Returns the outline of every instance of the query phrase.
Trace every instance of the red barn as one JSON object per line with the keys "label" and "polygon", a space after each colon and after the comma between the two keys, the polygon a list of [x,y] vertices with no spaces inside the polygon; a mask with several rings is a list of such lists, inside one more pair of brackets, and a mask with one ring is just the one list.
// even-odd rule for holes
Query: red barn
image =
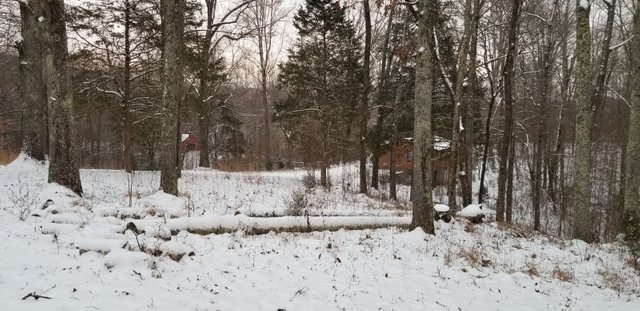
{"label": "red barn", "polygon": [[[433,145],[432,156],[433,184],[436,185],[447,185],[447,175],[449,156],[449,141],[441,137],[435,136]],[[411,171],[413,167],[413,152],[414,148],[412,138],[406,138],[398,140],[396,151],[396,171]],[[379,157],[379,169],[389,169],[389,162],[390,154],[388,150]]]}
{"label": "red barn", "polygon": [[180,153],[185,153],[191,151],[196,151],[200,150],[200,145],[199,138],[196,136],[192,134],[182,134],[181,136],[180,149]]}

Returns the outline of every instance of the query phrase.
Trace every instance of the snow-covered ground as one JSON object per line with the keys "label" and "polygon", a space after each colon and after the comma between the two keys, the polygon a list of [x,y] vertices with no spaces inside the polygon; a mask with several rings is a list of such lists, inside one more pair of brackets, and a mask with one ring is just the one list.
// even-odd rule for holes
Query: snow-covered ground
{"label": "snow-covered ground", "polygon": [[[309,190],[301,186],[305,171],[287,171],[263,173],[227,173],[210,170],[185,171],[179,188],[184,196],[177,198],[156,191],[159,180],[157,173],[139,172],[130,177],[119,171],[81,170],[86,196],[81,199],[60,186],[46,184],[46,166],[22,158],[0,170],[0,309],[9,310],[294,310],[640,310],[640,275],[630,265],[627,250],[618,244],[588,245],[580,241],[563,241],[514,229],[502,228],[493,223],[472,225],[463,220],[436,224],[437,236],[428,236],[418,230],[411,232],[394,227],[378,229],[323,231],[300,233],[283,232],[252,235],[252,229],[282,227],[326,227],[368,225],[404,225],[409,221],[408,188],[400,187],[400,203],[385,202],[383,192],[368,196],[354,194],[357,177],[355,166],[336,167],[331,170],[333,191]],[[291,214],[294,201],[304,206],[301,216],[271,217]],[[222,228],[225,233],[204,235],[192,233],[202,229]],[[30,293],[50,297],[36,300],[32,297],[21,299]],[[45,210],[39,209],[49,198],[53,201]],[[129,193],[133,204],[128,208]]]}

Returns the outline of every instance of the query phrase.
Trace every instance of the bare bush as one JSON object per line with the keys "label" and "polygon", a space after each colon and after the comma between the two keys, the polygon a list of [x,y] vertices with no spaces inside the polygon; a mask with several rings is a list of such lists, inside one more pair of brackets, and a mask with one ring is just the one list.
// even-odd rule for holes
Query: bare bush
{"label": "bare bush", "polygon": [[11,203],[8,209],[8,212],[18,217],[22,222],[36,209],[37,205],[38,196],[39,192],[40,192],[38,188],[34,188],[27,183],[19,179],[16,185],[16,187],[8,189],[8,199]]}

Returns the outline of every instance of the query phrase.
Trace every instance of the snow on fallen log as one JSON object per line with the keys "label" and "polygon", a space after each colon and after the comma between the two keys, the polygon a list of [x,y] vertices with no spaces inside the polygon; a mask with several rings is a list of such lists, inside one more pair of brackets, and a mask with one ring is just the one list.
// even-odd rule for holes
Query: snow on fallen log
{"label": "snow on fallen log", "polygon": [[483,204],[470,204],[457,213],[457,216],[460,216],[466,218],[475,223],[479,223],[483,221],[486,217],[490,216],[495,215],[495,211],[485,208]]}
{"label": "snow on fallen log", "polygon": [[116,249],[122,249],[126,243],[126,239],[122,238],[123,239],[101,239],[97,238],[89,239],[80,239],[72,244],[80,251],[80,255],[84,254],[85,252],[92,251],[98,252],[103,254],[107,254]]}
{"label": "snow on fallen log", "polygon": [[339,216],[331,216],[327,217],[319,216],[313,216],[307,217],[303,216],[265,217],[249,217],[245,215],[225,216],[210,215],[197,217],[168,219],[165,226],[174,234],[182,230],[194,233],[202,233],[200,234],[231,232],[239,230],[243,230],[249,233],[261,233],[271,231],[300,231],[323,230],[334,230],[343,228],[351,229],[396,226],[408,226],[411,222],[411,217],[383,217],[365,216],[361,217]]}
{"label": "snow on fallen log", "polygon": [[84,223],[86,221],[80,215],[74,214],[55,214],[48,217],[48,218],[52,223],[65,224],[70,224],[79,225]]}
{"label": "snow on fallen log", "polygon": [[51,234],[60,235],[63,233],[70,232],[77,229],[77,226],[72,224],[49,223],[45,223],[40,226],[41,233],[44,234]]}
{"label": "snow on fallen log", "polygon": [[110,252],[104,257],[105,265],[108,269],[116,267],[123,267],[129,269],[138,267],[147,268],[152,261],[151,257],[147,254],[142,252],[134,252],[122,249],[115,249]]}

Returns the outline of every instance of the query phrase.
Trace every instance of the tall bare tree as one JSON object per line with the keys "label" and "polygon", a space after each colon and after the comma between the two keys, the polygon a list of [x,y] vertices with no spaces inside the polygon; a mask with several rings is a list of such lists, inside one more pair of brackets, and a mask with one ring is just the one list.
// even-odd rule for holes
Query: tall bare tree
{"label": "tall bare tree", "polygon": [[[199,81],[197,110],[198,116],[197,120],[200,139],[200,148],[199,167],[210,167],[210,146],[209,142],[211,121],[214,101],[215,92],[212,90],[213,76],[221,73],[213,72],[215,68],[215,52],[222,40],[231,40],[236,41],[248,35],[250,31],[241,27],[235,30],[230,31],[226,31],[226,27],[230,25],[237,24],[244,11],[248,9],[249,5],[258,0],[250,0],[244,1],[226,11],[220,12],[221,8],[217,0],[205,0],[205,6],[204,23],[205,25],[204,34],[201,38],[199,55],[200,61],[198,77]],[[258,16],[254,16],[254,22],[259,23],[263,20]],[[271,0],[259,0],[260,3],[265,3]],[[257,2],[253,5],[260,6]]]}
{"label": "tall bare tree", "polygon": [[360,123],[359,152],[359,173],[360,193],[367,193],[367,175],[366,171],[367,153],[366,145],[367,125],[369,118],[369,113],[368,106],[370,87],[370,68],[372,36],[371,14],[369,0],[363,0],[363,8],[365,28],[364,55],[363,68],[362,95],[360,107]]}
{"label": "tall bare tree", "polygon": [[636,8],[633,21],[633,37],[631,45],[632,56],[631,61],[631,89],[629,127],[628,139],[627,143],[625,184],[624,199],[624,216],[623,221],[627,238],[638,241],[640,237],[640,5],[636,5]]}
{"label": "tall bare tree", "polygon": [[176,137],[183,79],[183,66],[181,58],[183,47],[185,0],[163,0],[161,4],[163,36],[163,63],[162,76],[161,125],[164,131],[161,140],[161,174],[160,187],[164,192],[174,195],[178,195],[178,160],[177,155],[178,145]]}
{"label": "tall bare tree", "polygon": [[413,177],[412,186],[412,193],[413,211],[411,228],[420,227],[429,234],[435,234],[433,218],[432,178],[431,155],[432,145],[431,116],[433,75],[433,39],[432,35],[434,15],[437,11],[434,6],[434,1],[428,0],[419,0],[418,5],[418,36],[416,41],[419,48],[416,63],[415,103]]}
{"label": "tall bare tree", "polygon": [[39,24],[38,18],[43,14],[40,0],[30,0],[28,1],[20,1],[20,11],[22,23],[21,32],[23,39],[19,48],[21,82],[23,86],[22,96],[23,104],[24,135],[23,140],[23,151],[27,155],[37,160],[44,160],[48,151],[47,106],[46,86],[43,77],[43,52],[45,47],[42,42],[42,28]]}
{"label": "tall bare tree", "polygon": [[512,207],[505,204],[506,199],[507,181],[509,175],[508,164],[511,150],[513,134],[514,86],[515,81],[514,68],[517,49],[517,32],[518,24],[522,2],[519,0],[514,0],[512,3],[511,15],[508,30],[508,41],[506,59],[502,74],[504,86],[503,91],[505,108],[504,127],[502,143],[500,154],[500,160],[498,182],[497,214],[496,220],[502,222],[506,220],[507,224],[511,222],[510,216],[505,219],[505,214],[512,215],[506,210]]}
{"label": "tall bare tree", "polygon": [[78,167],[76,163],[75,147],[72,141],[73,92],[69,75],[65,6],[64,0],[42,1],[44,23],[46,30],[44,35],[46,48],[44,71],[46,75],[47,94],[49,123],[49,157],[50,161],[48,181],[57,183],[70,189],[79,195],[83,193]]}
{"label": "tall bare tree", "polygon": [[591,184],[590,180],[591,164],[591,123],[592,117],[591,94],[591,36],[589,20],[590,16],[590,0],[576,0],[576,93],[575,98],[576,102],[575,145],[575,156],[574,165],[575,171],[573,204],[574,220],[574,237],[589,242],[593,242],[595,237],[592,231],[591,214]]}
{"label": "tall bare tree", "polygon": [[457,209],[457,197],[456,186],[459,178],[458,169],[460,159],[458,151],[460,147],[461,139],[460,135],[464,128],[462,116],[463,93],[465,86],[465,79],[467,75],[468,65],[468,55],[471,38],[472,22],[472,12],[473,0],[465,0],[464,9],[464,17],[463,32],[457,57],[456,78],[454,91],[452,136],[450,148],[450,162],[448,168],[448,184],[447,193],[449,206],[454,209]]}

